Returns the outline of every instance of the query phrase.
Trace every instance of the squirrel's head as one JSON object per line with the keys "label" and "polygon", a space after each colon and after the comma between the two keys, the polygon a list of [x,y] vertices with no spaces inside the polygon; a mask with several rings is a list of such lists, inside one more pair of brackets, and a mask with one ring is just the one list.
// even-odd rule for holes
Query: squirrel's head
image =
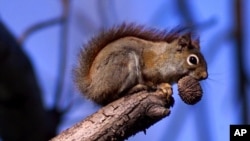
{"label": "squirrel's head", "polygon": [[203,80],[207,78],[208,76],[207,68],[207,64],[204,58],[204,57],[200,51],[199,41],[197,40],[192,40],[190,34],[186,34],[177,38],[175,42],[176,46],[176,56],[178,56],[179,60],[178,60],[181,66],[181,67],[186,74],[193,77],[198,80]]}

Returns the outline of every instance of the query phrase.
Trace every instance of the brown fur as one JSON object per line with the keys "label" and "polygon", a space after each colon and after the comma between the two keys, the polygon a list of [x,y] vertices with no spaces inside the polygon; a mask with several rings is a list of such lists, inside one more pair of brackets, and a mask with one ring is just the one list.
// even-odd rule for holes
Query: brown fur
{"label": "brown fur", "polygon": [[[89,73],[90,75],[91,66],[99,52],[109,44],[121,38],[131,36],[150,41],[154,42],[158,42],[163,41],[169,43],[170,43],[176,39],[180,38],[182,36],[192,36],[192,33],[185,28],[180,28],[182,27],[171,29],[173,30],[166,31],[168,30],[158,30],[154,28],[147,28],[144,26],[133,24],[134,23],[130,24],[123,23],[123,24],[114,27],[109,30],[101,32],[100,34],[93,38],[86,44],[84,46],[79,55],[79,62],[78,66],[74,69],[74,78],[78,87],[81,91],[83,93],[87,93],[86,88],[90,86],[91,81]],[[195,37],[192,41],[191,46],[197,48],[199,48],[198,44],[200,39],[196,38]]]}

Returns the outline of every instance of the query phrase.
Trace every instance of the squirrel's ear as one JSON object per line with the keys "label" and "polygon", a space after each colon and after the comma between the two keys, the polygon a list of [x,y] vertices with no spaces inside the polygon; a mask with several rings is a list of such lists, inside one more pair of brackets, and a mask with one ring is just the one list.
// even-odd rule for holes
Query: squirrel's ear
{"label": "squirrel's ear", "polygon": [[180,51],[181,51],[185,48],[188,48],[191,44],[191,35],[190,34],[186,34],[181,36],[178,38],[178,46],[177,50]]}

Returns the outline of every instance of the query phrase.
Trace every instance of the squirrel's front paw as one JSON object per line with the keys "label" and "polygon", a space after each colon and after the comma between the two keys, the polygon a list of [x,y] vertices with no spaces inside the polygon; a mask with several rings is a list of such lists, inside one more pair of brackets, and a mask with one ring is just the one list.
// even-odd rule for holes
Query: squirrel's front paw
{"label": "squirrel's front paw", "polygon": [[167,96],[171,96],[173,93],[172,86],[170,84],[166,83],[161,83],[161,84],[157,86],[157,91],[159,91],[163,93],[163,94]]}
{"label": "squirrel's front paw", "polygon": [[174,104],[174,100],[172,96],[173,92],[172,87],[170,84],[166,83],[162,83],[159,85],[157,85],[157,91],[155,92],[160,92],[166,99],[170,104],[172,107]]}

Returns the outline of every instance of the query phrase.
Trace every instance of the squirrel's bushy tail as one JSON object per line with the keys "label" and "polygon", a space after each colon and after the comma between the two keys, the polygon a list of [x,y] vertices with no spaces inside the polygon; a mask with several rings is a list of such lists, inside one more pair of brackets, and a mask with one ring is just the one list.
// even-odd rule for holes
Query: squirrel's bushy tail
{"label": "squirrel's bushy tail", "polygon": [[89,75],[90,73],[91,66],[93,63],[95,58],[102,48],[98,45],[98,41],[94,41],[98,39],[97,38],[93,38],[89,43],[84,46],[85,47],[81,49],[79,54],[78,55],[78,62],[77,66],[73,69],[74,76],[74,80],[76,84],[78,89],[79,89],[81,93],[88,93],[88,89],[87,89],[90,84],[91,84],[91,80]]}

